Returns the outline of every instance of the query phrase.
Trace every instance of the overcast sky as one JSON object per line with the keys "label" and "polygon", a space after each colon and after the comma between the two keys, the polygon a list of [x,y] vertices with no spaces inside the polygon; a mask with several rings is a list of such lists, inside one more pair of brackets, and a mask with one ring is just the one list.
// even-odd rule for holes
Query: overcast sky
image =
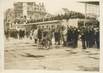
{"label": "overcast sky", "polygon": [[25,1],[23,2],[28,1],[32,2],[31,1],[33,2],[34,1],[37,3],[42,2],[44,2],[45,6],[45,7],[47,11],[48,12],[52,14],[56,14],[61,13],[63,12],[62,8],[68,8],[70,10],[79,12],[84,13],[84,4],[77,2],[81,0],[1,0],[0,1],[2,1],[1,4],[2,2],[3,13],[6,9],[11,8],[13,8],[13,3],[19,1]]}

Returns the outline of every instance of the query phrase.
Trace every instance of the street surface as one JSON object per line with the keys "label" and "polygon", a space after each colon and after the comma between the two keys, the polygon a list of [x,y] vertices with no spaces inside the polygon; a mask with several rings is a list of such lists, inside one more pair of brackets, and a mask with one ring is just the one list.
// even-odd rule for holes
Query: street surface
{"label": "street surface", "polygon": [[33,40],[27,39],[20,40],[16,39],[8,39],[10,40],[5,40],[5,69],[21,69],[26,70],[24,69],[33,70],[63,70],[80,71],[99,71],[99,58],[100,50],[95,48],[89,48],[85,50],[86,49],[81,49],[81,42],[79,42],[79,48],[73,48],[75,49],[71,48],[65,47],[60,46],[59,48],[55,48],[55,46],[52,47],[52,49],[38,49],[36,45],[35,45]]}

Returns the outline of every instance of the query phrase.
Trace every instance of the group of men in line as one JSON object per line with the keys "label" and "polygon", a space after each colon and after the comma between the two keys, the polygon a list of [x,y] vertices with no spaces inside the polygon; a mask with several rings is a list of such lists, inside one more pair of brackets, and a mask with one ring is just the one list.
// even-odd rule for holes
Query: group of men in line
{"label": "group of men in line", "polygon": [[100,33],[99,28],[87,27],[83,27],[82,29],[81,27],[81,32],[80,32],[82,44],[82,46],[84,49],[87,48],[92,48],[94,45],[98,48],[100,48]]}
{"label": "group of men in line", "polygon": [[[58,46],[61,45],[65,46],[63,47],[68,47],[77,48],[78,46],[78,40],[81,40],[82,44],[82,47],[83,49],[96,47],[99,48],[100,48],[100,41],[99,34],[100,36],[99,32],[99,28],[95,28],[91,26],[87,26],[89,27],[83,27],[79,28],[73,27],[66,27],[68,28],[64,27],[58,27],[54,29],[46,28],[41,28],[39,27],[35,29],[31,29],[33,30],[27,32],[27,31],[22,30],[9,32],[11,36],[11,37],[18,38],[19,36],[19,39],[23,39],[25,36],[29,38],[34,40],[36,45],[37,43],[39,48],[43,47],[46,48],[52,48],[50,47],[54,44],[53,43]],[[6,35],[8,34],[7,32]]]}
{"label": "group of men in line", "polygon": [[28,36],[27,35],[26,33],[28,32],[25,33],[25,30],[18,30],[20,31],[16,30],[9,30],[5,32],[5,35],[7,39],[10,37],[17,39],[22,39],[26,36],[24,35]]}

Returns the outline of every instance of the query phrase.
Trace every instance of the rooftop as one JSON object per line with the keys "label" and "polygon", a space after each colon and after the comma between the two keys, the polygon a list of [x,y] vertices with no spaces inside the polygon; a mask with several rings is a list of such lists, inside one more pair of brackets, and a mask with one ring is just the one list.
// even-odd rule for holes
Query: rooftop
{"label": "rooftop", "polygon": [[99,0],[82,0],[77,2],[84,3],[95,5],[99,5]]}

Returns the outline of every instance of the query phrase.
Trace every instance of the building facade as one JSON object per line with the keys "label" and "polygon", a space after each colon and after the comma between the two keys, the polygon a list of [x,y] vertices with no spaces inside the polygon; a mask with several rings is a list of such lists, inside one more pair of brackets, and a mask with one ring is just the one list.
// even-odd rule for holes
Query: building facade
{"label": "building facade", "polygon": [[88,16],[89,16],[97,18],[100,16],[100,12],[99,5],[95,4],[87,4],[87,13],[86,11],[87,15]]}
{"label": "building facade", "polygon": [[41,3],[37,4],[34,2],[17,2],[13,4],[15,5],[14,6],[15,18],[20,19],[18,18],[26,17],[28,19],[36,19],[34,20],[39,19],[40,19],[44,17],[46,14],[46,10],[44,4],[45,3]]}
{"label": "building facade", "polygon": [[94,1],[90,0],[92,1],[86,0],[82,1],[78,1],[81,3],[84,3],[85,7],[85,16],[87,17],[96,18],[98,20],[100,16],[100,7],[99,0],[92,0]]}
{"label": "building facade", "polygon": [[39,22],[26,24],[17,24],[15,25],[16,29],[16,30],[20,30],[21,28],[21,30],[30,31],[33,29],[35,29],[35,27],[45,29],[56,29],[58,27],[63,26],[62,23],[62,21],[60,20],[52,20],[54,21],[49,21]]}
{"label": "building facade", "polygon": [[12,9],[8,9],[5,11],[4,18],[4,30],[6,31],[10,29],[13,25],[14,20],[15,22],[15,17],[14,10]]}

